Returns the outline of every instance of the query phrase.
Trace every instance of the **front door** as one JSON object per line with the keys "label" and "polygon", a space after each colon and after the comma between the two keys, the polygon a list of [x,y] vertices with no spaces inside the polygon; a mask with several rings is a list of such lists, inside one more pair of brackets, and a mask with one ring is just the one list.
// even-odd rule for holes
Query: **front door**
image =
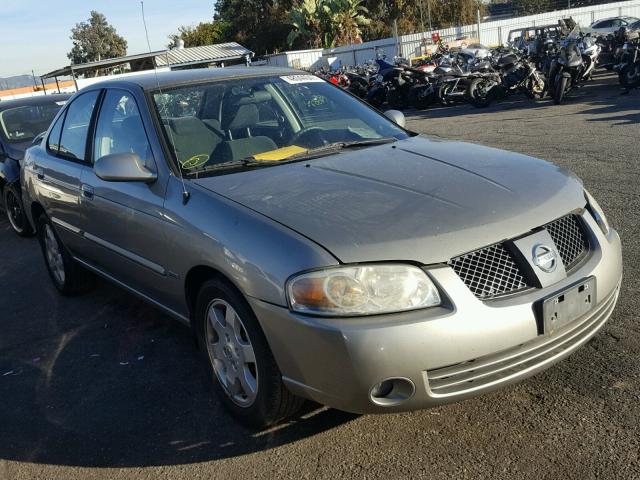
{"label": "front door", "polygon": [[140,111],[134,96],[131,92],[118,89],[107,89],[98,114],[92,146],[92,164],[84,168],[81,181],[82,196],[81,201],[84,222],[82,226],[87,247],[81,254],[90,263],[141,293],[154,297],[166,287],[169,275],[165,268],[167,251],[163,227],[163,207],[166,182],[161,177],[153,184],[138,182],[116,182],[104,181],[96,176],[92,165],[98,159],[109,154],[122,153],[134,153],[142,159],[150,171],[158,172]]}

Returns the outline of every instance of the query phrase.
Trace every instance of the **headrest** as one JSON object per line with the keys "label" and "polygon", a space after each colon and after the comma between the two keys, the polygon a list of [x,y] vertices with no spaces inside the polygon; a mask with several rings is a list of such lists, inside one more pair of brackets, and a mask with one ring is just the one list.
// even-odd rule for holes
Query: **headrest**
{"label": "headrest", "polygon": [[206,128],[200,119],[196,117],[192,116],[187,116],[185,117],[181,117],[173,118],[169,119],[169,124],[175,133],[179,135],[187,135],[201,132]]}
{"label": "headrest", "polygon": [[235,115],[230,123],[225,126],[225,130],[234,130],[248,128],[256,125],[259,121],[259,112],[256,103],[250,103],[248,104],[244,104],[239,106]]}
{"label": "headrest", "polygon": [[273,98],[270,93],[264,90],[259,90],[254,92],[249,96],[245,96],[240,98],[235,104],[238,105],[245,105],[255,103],[259,103],[269,101]]}

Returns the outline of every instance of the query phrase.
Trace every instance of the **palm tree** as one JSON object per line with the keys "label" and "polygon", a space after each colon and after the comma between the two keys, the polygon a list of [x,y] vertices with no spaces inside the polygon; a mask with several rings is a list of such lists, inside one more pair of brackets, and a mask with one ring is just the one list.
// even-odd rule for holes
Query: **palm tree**
{"label": "palm tree", "polygon": [[289,14],[289,20],[293,28],[290,32],[287,38],[288,43],[291,47],[297,39],[302,38],[306,40],[307,46],[314,48],[322,47],[322,22],[320,16],[322,9],[323,0],[304,0],[300,6],[291,10]]}
{"label": "palm tree", "polygon": [[329,35],[325,40],[326,47],[330,47],[358,43],[362,42],[361,34],[362,34],[361,28],[370,24],[369,13],[367,9],[363,4],[364,0],[327,0],[323,2],[323,9],[327,19]]}

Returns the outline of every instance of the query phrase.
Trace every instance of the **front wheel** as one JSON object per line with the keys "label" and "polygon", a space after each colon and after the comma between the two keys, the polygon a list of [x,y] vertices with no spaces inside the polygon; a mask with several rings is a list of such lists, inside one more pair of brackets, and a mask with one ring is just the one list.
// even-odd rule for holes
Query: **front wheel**
{"label": "front wheel", "polygon": [[454,86],[453,82],[444,82],[440,87],[438,91],[438,98],[440,102],[443,106],[453,106],[456,102],[450,96],[454,90]]}
{"label": "front wheel", "polygon": [[56,288],[64,295],[75,295],[83,292],[90,288],[93,283],[93,275],[76,262],[60,240],[53,227],[49,219],[44,214],[39,217],[37,231],[46,266],[50,276]]}
{"label": "front wheel", "polygon": [[628,64],[620,71],[619,75],[619,79],[622,86],[628,89],[635,88],[640,86],[640,62],[636,62],[632,64]]}
{"label": "front wheel", "polygon": [[19,188],[12,186],[8,186],[4,189],[3,196],[3,200],[7,217],[14,232],[21,237],[28,237],[33,235],[33,231],[25,215],[23,205]]}
{"label": "front wheel", "polygon": [[467,89],[467,101],[477,108],[484,108],[489,106],[493,100],[492,88],[493,84],[486,79],[481,77],[472,80]]}
{"label": "front wheel", "polygon": [[206,282],[201,288],[197,298],[195,314],[195,325],[198,342],[213,380],[216,393],[226,407],[239,421],[253,427],[262,428],[276,423],[294,414],[302,405],[304,400],[291,394],[282,381],[282,375],[277,365],[257,319],[247,302],[238,291],[226,282],[214,279]]}
{"label": "front wheel", "polygon": [[560,73],[558,78],[556,79],[553,97],[554,104],[559,105],[562,101],[567,88],[568,78]]}

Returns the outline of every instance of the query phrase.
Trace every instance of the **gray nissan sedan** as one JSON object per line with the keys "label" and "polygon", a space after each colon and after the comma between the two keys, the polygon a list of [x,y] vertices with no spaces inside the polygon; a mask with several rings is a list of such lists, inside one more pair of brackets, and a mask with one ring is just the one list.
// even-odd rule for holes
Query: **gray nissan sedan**
{"label": "gray nissan sedan", "polygon": [[306,398],[350,412],[379,413],[419,409],[457,401],[515,382],[551,366],[585,344],[609,319],[617,300],[622,272],[620,240],[597,203],[573,174],[542,160],[476,145],[425,138],[404,129],[401,112],[379,113],[337,87],[304,72],[265,68],[233,68],[160,73],[98,83],[79,91],[59,113],[40,145],[29,148],[23,163],[22,188],[26,213],[38,233],[47,269],[55,286],[64,294],[76,294],[89,287],[93,273],[108,279],[192,327],[221,400],[235,416],[249,425],[268,426],[294,413]]}

